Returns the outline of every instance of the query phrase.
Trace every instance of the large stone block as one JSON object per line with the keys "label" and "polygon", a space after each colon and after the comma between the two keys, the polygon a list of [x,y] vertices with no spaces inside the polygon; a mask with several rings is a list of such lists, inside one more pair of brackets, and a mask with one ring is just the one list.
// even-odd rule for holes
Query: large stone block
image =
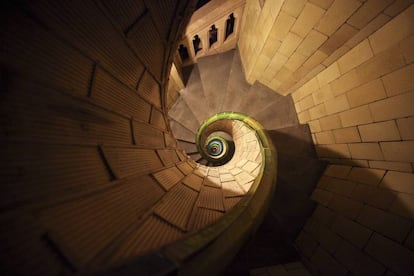
{"label": "large stone block", "polygon": [[396,124],[394,120],[390,120],[392,121],[388,121],[377,123],[373,123],[371,124],[358,126],[359,132],[361,136],[362,141],[364,142],[387,141],[400,140],[399,132]]}

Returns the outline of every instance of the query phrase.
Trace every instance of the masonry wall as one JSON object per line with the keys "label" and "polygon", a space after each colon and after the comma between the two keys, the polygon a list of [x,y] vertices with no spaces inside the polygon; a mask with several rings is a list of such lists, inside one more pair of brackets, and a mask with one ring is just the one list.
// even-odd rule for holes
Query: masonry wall
{"label": "masonry wall", "polygon": [[413,275],[414,271],[414,201],[414,175],[410,173],[365,168],[342,165],[330,165],[311,196],[318,204],[314,212],[307,222],[296,241],[296,245],[302,256],[303,262],[314,275],[333,275],[368,275]]}
{"label": "masonry wall", "polygon": [[349,272],[354,275],[414,275],[414,178],[413,170],[414,160],[414,63],[414,4],[349,50],[345,54],[292,93],[300,123],[309,123],[319,158],[327,160],[331,163],[312,195],[318,206],[299,236],[296,242],[306,264],[316,273],[327,275],[345,275]]}
{"label": "masonry wall", "polygon": [[308,81],[331,65],[346,53],[397,15],[411,4],[411,0],[370,0],[366,1],[352,0],[286,0],[264,1],[264,7],[260,6],[260,0],[247,0],[242,22],[242,28],[238,44],[247,80],[251,83],[257,80],[268,86],[277,92],[284,95],[292,93]]}
{"label": "masonry wall", "polygon": [[414,71],[413,57],[414,27],[414,6],[411,6],[376,32],[350,50],[343,56],[305,84],[292,94],[300,122],[309,124],[319,157],[329,160],[333,163],[344,164],[356,164],[363,167],[411,172],[414,159],[414,138],[413,134],[414,124],[414,82],[412,78]]}
{"label": "masonry wall", "polygon": [[[187,157],[178,148],[166,122],[164,97],[172,54],[176,49],[177,36],[183,29],[191,14],[188,1],[76,1],[57,3],[53,1],[8,3],[1,8],[1,43],[0,52],[1,74],[1,98],[0,107],[1,129],[2,183],[0,189],[0,239],[1,271],[7,274],[38,275],[57,275],[96,269],[108,265],[108,254],[126,238],[133,234],[142,217],[169,189],[164,182],[173,182],[181,173],[176,165],[186,163]],[[153,173],[164,171],[162,180],[155,180]],[[171,227],[165,221],[160,226]]]}

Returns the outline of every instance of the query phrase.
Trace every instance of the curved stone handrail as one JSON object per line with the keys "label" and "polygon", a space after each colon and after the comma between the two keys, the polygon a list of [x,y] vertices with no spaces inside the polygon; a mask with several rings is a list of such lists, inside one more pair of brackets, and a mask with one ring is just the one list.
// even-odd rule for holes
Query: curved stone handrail
{"label": "curved stone handrail", "polygon": [[[276,151],[266,132],[258,122],[240,113],[232,112],[223,112],[209,118],[201,125],[197,134],[197,142],[201,142],[203,132],[211,125],[218,121],[229,120],[240,122],[255,134],[260,147],[261,166],[257,176],[244,197],[230,211],[210,225],[186,236],[181,239],[166,245],[158,250],[147,255],[131,259],[111,271],[116,274],[126,274],[147,271],[151,274],[160,275],[174,271],[181,275],[214,275],[220,272],[235,255],[248,236],[255,231],[260,224],[266,211],[275,187],[277,171]],[[233,162],[237,162],[240,155],[235,154],[234,158],[223,167],[229,166]],[[235,143],[237,148],[237,137]]]}

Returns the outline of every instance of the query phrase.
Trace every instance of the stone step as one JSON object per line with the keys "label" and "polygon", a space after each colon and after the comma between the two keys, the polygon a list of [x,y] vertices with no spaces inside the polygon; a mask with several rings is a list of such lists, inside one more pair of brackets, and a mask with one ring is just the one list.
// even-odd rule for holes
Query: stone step
{"label": "stone step", "polygon": [[257,231],[241,249],[232,264],[227,268],[223,275],[250,275],[250,271],[257,268],[267,267],[297,261],[300,257],[294,246],[286,240],[281,228],[274,217],[269,212],[265,217],[263,222],[260,226]]}
{"label": "stone step", "polygon": [[239,109],[242,113],[250,116],[259,112],[268,105],[273,102],[277,102],[284,96],[280,95],[273,91],[262,83],[256,81],[249,89],[247,93],[240,104]]}
{"label": "stone step", "polygon": [[272,215],[277,221],[282,231],[287,242],[292,242],[294,241],[305,224],[307,219],[312,213],[316,205],[309,195],[298,191],[296,187],[289,182],[281,179],[278,179],[277,185],[273,199],[270,204],[269,210]]}
{"label": "stone step", "polygon": [[277,129],[292,126],[299,124],[296,112],[293,101],[291,96],[285,96],[275,97],[273,94],[272,98],[275,99],[262,107],[263,108],[255,109],[251,114],[251,116],[261,123],[266,129]]}
{"label": "stone step", "polygon": [[176,139],[183,140],[189,142],[195,142],[195,133],[190,130],[184,126],[179,122],[175,121],[175,120],[170,118],[169,122],[173,134]]}
{"label": "stone step", "polygon": [[198,162],[204,159],[203,158],[199,153],[197,154],[196,154],[191,158],[194,160],[197,162]]}
{"label": "stone step", "polygon": [[315,205],[310,196],[318,181],[326,167],[326,163],[318,160],[313,143],[308,125],[296,125],[292,126],[268,131],[270,137],[277,149],[278,157],[278,175],[275,195],[270,207],[272,215],[276,218],[289,241],[293,241],[305,223],[307,218],[312,212]]}
{"label": "stone step", "polygon": [[196,118],[199,124],[200,124],[207,118],[214,114],[212,110],[210,110],[208,104],[204,104],[209,100],[204,96],[204,91],[200,77],[199,69],[197,64],[195,64],[192,69],[186,86],[180,94],[187,104]]}
{"label": "stone step", "polygon": [[237,50],[234,55],[228,81],[226,92],[221,103],[220,107],[220,111],[237,111],[242,101],[246,95],[251,85],[245,80],[243,68],[239,52]]}
{"label": "stone step", "polygon": [[191,159],[192,159],[196,162],[198,162],[201,158],[202,160],[202,156],[198,153],[194,153],[189,155]]}
{"label": "stone step", "polygon": [[282,156],[286,154],[294,156],[297,156],[313,158],[317,158],[316,152],[313,143],[310,130],[308,125],[301,124],[277,129],[267,129],[271,140],[277,148],[278,156]]}
{"label": "stone step", "polygon": [[208,165],[208,164],[207,160],[203,159],[199,160],[198,159],[198,163],[199,163],[203,165]]}
{"label": "stone step", "polygon": [[185,141],[179,140],[177,142],[180,148],[184,150],[187,154],[191,156],[192,153],[198,153],[197,147],[196,147],[195,143],[190,143]]}
{"label": "stone step", "polygon": [[[204,90],[204,94],[207,99],[209,108],[214,114],[220,112],[220,107],[226,93],[227,85],[229,78],[230,72],[232,65],[235,50],[230,50],[230,51],[215,55],[201,58],[197,60],[200,76],[201,82]],[[200,102],[200,104],[206,104],[201,102]]]}
{"label": "stone step", "polygon": [[200,125],[194,114],[190,108],[188,106],[184,98],[183,97],[179,97],[175,103],[171,108],[169,111],[168,116],[178,122],[185,127],[194,133],[196,133],[199,126]]}
{"label": "stone step", "polygon": [[278,157],[278,185],[283,185],[281,183],[287,183],[291,186],[295,188],[296,192],[305,194],[310,196],[317,184],[326,167],[327,164],[317,159],[298,156],[293,156],[286,155]]}

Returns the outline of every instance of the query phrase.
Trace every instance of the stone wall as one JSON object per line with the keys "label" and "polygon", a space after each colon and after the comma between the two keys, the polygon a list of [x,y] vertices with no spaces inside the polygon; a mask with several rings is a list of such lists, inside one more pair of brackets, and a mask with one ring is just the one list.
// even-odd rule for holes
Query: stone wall
{"label": "stone wall", "polygon": [[414,176],[413,172],[414,158],[414,79],[413,49],[414,19],[414,5],[412,5],[359,43],[303,85],[292,94],[300,122],[309,124],[319,158],[327,159],[331,163],[312,195],[318,206],[296,241],[297,245],[307,265],[316,273],[320,272],[324,275],[345,275],[349,272],[355,275],[413,275],[414,249]]}
{"label": "stone wall", "polygon": [[1,169],[2,180],[0,201],[1,211],[0,249],[3,272],[15,274],[50,275],[83,271],[107,265],[105,255],[131,233],[146,213],[166,192],[162,184],[153,178],[152,173],[186,162],[187,157],[179,150],[166,122],[164,98],[169,69],[178,36],[183,30],[190,16],[189,1],[77,1],[58,4],[54,1],[14,3],[10,1],[1,8],[1,47],[0,51],[2,95],[0,105],[2,132],[1,153],[3,157]]}
{"label": "stone wall", "polygon": [[311,196],[318,204],[317,208],[309,219],[296,241],[296,245],[300,252],[306,265],[314,274],[331,275],[347,275],[348,271],[354,275],[413,275],[414,249],[414,175],[410,173],[355,167],[344,165],[330,165]]}
{"label": "stone wall", "polygon": [[264,6],[260,7],[260,0],[247,0],[242,22],[242,28],[238,45],[248,81],[252,83],[257,80],[283,95],[291,93],[336,61],[343,55],[389,21],[413,2],[409,0],[372,0],[368,1],[348,0],[288,0],[264,1]]}
{"label": "stone wall", "polygon": [[412,78],[414,71],[413,56],[414,6],[411,6],[376,32],[350,50],[343,56],[305,84],[292,94],[300,122],[309,124],[319,157],[340,164],[353,164],[364,167],[412,172],[414,159],[414,138],[413,134],[414,124],[414,83]]}

